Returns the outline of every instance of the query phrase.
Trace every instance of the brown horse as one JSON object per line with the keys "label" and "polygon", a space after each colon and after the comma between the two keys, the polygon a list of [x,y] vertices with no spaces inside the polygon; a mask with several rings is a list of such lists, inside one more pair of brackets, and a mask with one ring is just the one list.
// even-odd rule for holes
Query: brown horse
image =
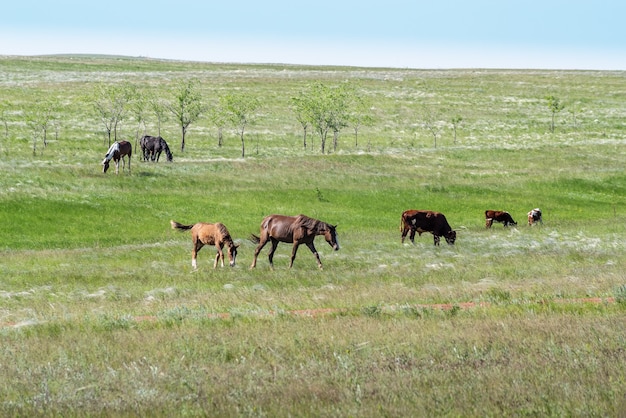
{"label": "brown horse", "polygon": [[216,268],[219,260],[221,260],[221,266],[224,267],[224,255],[222,249],[225,244],[228,248],[228,254],[229,264],[231,267],[235,266],[235,261],[237,254],[237,249],[239,245],[234,243],[228,230],[222,223],[205,223],[201,222],[191,225],[184,225],[172,220],[170,222],[172,229],[187,230],[191,229],[193,246],[192,253],[192,268],[197,269],[197,252],[205,245],[215,245],[217,252],[214,264],[214,269]]}
{"label": "brown horse", "polygon": [[336,227],[327,223],[302,215],[297,216],[269,215],[263,219],[260,228],[260,237],[252,234],[250,238],[253,242],[258,244],[255,250],[252,264],[250,268],[255,268],[258,255],[267,242],[271,241],[272,247],[268,256],[270,265],[273,269],[273,256],[279,242],[293,243],[291,258],[289,266],[291,268],[295,259],[297,250],[300,244],[305,244],[311,251],[315,255],[319,269],[323,267],[318,253],[314,245],[314,238],[318,235],[323,235],[328,243],[335,251],[339,250],[339,245],[337,240]]}
{"label": "brown horse", "polygon": [[116,141],[111,146],[107,152],[103,161],[102,160],[103,169],[103,173],[106,173],[109,168],[109,164],[112,158],[115,164],[116,170],[117,175],[119,171],[119,162],[121,158],[124,170],[125,164],[124,156],[128,155],[129,169],[130,174],[131,169],[132,145],[127,141]]}

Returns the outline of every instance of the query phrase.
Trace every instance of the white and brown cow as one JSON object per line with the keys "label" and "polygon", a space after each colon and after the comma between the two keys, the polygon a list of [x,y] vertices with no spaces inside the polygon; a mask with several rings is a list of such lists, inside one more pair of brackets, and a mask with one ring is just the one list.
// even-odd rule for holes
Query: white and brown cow
{"label": "white and brown cow", "polygon": [[503,224],[505,228],[509,225],[518,225],[513,219],[510,214],[506,211],[486,210],[485,213],[486,224],[486,228],[490,228],[494,222],[504,223]]}
{"label": "white and brown cow", "polygon": [[535,208],[528,212],[528,225],[531,226],[536,223],[538,222],[542,224],[543,224],[542,217],[542,212],[539,208]]}
{"label": "white and brown cow", "polygon": [[407,210],[402,213],[400,229],[402,233],[402,243],[410,230],[410,239],[413,244],[416,231],[420,236],[424,232],[432,232],[434,239],[434,245],[439,245],[441,236],[443,236],[449,245],[454,245],[456,238],[456,231],[452,230],[445,217],[442,213],[426,210]]}

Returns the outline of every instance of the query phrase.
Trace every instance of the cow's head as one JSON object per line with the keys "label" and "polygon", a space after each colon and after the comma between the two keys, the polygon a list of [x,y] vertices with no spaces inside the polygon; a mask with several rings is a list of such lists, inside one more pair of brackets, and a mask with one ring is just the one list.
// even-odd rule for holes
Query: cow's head
{"label": "cow's head", "polygon": [[454,245],[456,238],[456,231],[452,230],[450,231],[444,235],[444,237],[446,241],[449,245]]}

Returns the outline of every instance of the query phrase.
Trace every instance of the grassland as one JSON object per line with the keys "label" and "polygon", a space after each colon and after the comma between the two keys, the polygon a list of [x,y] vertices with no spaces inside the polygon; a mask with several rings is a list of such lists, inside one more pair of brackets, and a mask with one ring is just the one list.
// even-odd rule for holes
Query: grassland
{"label": "grassland", "polygon": [[[0,58],[0,98],[5,104],[8,134],[0,133],[0,416],[99,416],[618,416],[626,410],[626,223],[626,74],[622,72],[550,71],[417,70],[208,64],[113,58]],[[184,153],[178,151],[179,133],[173,121],[165,121],[161,133],[174,149],[174,163],[143,163],[135,156],[132,173],[102,174],[100,162],[107,148],[103,131],[86,98],[98,83],[133,83],[146,92],[169,98],[178,79],[197,79],[208,106],[223,92],[245,91],[263,103],[255,124],[247,131],[247,157],[241,160],[239,139],[229,131],[222,147],[217,146],[217,131],[206,118],[191,126]],[[289,108],[289,99],[313,81],[335,84],[350,80],[371,104],[376,124],[360,129],[358,147],[349,129],[342,132],[337,152],[321,156],[318,137],[304,150],[299,126]],[[338,225],[341,250],[334,253],[321,239],[317,244],[325,269],[320,271],[306,248],[300,250],[293,269],[287,269],[290,248],[281,243],[270,271],[265,248],[255,270],[248,269],[254,248],[247,238],[267,213],[307,214]],[[191,270],[191,238],[168,227],[170,218],[181,222],[222,221],[241,245],[236,268],[212,269],[213,250],[200,251],[197,271]],[[457,245],[434,247],[430,234],[416,238],[416,246],[400,244],[399,214],[408,207],[441,210],[458,233]],[[49,96],[62,102],[59,134],[33,155],[31,134],[23,117]],[[516,228],[484,228],[484,209],[507,209],[519,224]],[[546,95],[558,96],[566,105],[552,134]],[[526,227],[524,214],[535,206],[544,210],[544,226]],[[423,118],[434,118],[442,126],[436,147]],[[134,141],[136,125],[130,118],[122,126],[120,137]],[[463,118],[456,141],[447,122],[456,114]],[[148,133],[154,133],[155,121],[148,119]]]}

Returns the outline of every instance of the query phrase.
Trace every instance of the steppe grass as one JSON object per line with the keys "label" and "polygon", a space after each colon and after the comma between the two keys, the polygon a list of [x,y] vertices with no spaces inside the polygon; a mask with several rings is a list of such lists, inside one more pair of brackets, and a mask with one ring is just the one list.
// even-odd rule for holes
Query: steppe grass
{"label": "steppe grass", "polygon": [[[8,138],[0,134],[0,373],[0,411],[4,415],[416,416],[618,416],[625,408],[624,317],[626,188],[624,126],[625,80],[622,72],[494,71],[441,71],[229,65],[76,57],[0,60],[2,99],[11,104]],[[132,82],[165,96],[179,78],[198,78],[208,103],[220,92],[241,88],[265,100],[263,111],[248,133],[248,157],[241,160],[238,139],[233,135],[218,149],[215,131],[205,119],[192,128],[184,154],[177,150],[177,129],[170,120],[162,132],[174,150],[174,163],[144,164],[134,157],[132,174],[102,174],[99,163],[106,150],[101,128],[84,99],[96,83]],[[288,108],[289,97],[314,80],[338,84],[348,79],[357,82],[363,96],[371,98],[378,121],[360,132],[358,148],[348,130],[342,134],[338,151],[320,156],[317,137],[309,137],[313,146],[303,150],[299,128]],[[255,246],[246,239],[267,213],[304,213],[338,225],[341,250],[334,253],[320,237],[316,242],[325,268],[319,271],[309,250],[301,247],[293,269],[287,269],[290,245],[279,244],[274,270],[269,270],[265,248],[254,271],[248,269]],[[240,244],[237,267],[212,270],[213,250],[205,247],[199,254],[199,270],[191,270],[191,236],[169,229],[170,218],[185,223],[221,220]],[[416,238],[416,245],[400,244],[400,213],[410,207],[442,211],[459,234],[457,245],[434,247],[429,233]],[[29,131],[21,118],[37,99],[53,94],[65,102],[60,136],[33,156]],[[445,128],[436,148],[420,121],[426,108],[444,121],[457,112],[465,118],[456,144]],[[548,133],[549,114],[541,99],[548,93],[559,97],[578,113],[560,115],[555,134]],[[484,229],[484,209],[510,210],[518,227]],[[544,212],[544,225],[527,227],[525,213],[538,205]],[[128,120],[120,135],[134,141],[134,128]]]}

